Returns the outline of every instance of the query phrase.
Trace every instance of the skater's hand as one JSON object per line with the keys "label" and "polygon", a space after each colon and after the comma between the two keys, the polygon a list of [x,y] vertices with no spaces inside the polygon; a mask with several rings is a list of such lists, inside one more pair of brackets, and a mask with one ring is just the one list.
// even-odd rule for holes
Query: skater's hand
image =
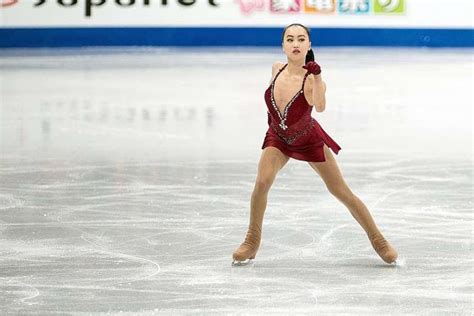
{"label": "skater's hand", "polygon": [[321,72],[321,67],[314,61],[310,61],[304,66],[302,66],[302,68],[307,69],[309,73],[315,75],[315,76],[320,74]]}

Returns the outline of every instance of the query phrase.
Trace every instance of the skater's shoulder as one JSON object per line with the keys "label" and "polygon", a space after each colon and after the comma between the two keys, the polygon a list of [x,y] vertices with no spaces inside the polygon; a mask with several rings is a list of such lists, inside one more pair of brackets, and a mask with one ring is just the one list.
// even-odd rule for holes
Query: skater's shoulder
{"label": "skater's shoulder", "polygon": [[285,64],[279,61],[275,61],[272,66],[272,75],[269,84],[271,84],[274,79],[275,78],[277,73],[282,69]]}
{"label": "skater's shoulder", "polygon": [[284,63],[280,61],[275,61],[272,66],[272,78],[275,77],[278,72],[284,67],[285,63]]}
{"label": "skater's shoulder", "polygon": [[272,70],[273,72],[276,71],[280,70],[284,65],[286,64],[280,61],[275,61],[272,66]]}

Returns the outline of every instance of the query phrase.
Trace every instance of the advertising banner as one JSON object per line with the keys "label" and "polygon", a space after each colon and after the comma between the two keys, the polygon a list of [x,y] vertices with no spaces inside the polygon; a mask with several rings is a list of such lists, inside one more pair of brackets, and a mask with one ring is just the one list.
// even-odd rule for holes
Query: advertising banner
{"label": "advertising banner", "polygon": [[473,47],[473,0],[0,0],[0,47],[86,46],[119,45],[187,46],[229,45],[258,46],[278,46],[278,35],[284,26],[296,22],[318,30],[318,45],[339,46],[424,46],[447,47]]}
{"label": "advertising banner", "polygon": [[243,26],[260,27],[279,26],[297,21],[310,26],[341,27],[452,28],[472,28],[473,0],[467,0],[1,0],[0,19],[2,27],[37,27],[130,26],[160,27],[169,26],[183,27],[198,26]]}

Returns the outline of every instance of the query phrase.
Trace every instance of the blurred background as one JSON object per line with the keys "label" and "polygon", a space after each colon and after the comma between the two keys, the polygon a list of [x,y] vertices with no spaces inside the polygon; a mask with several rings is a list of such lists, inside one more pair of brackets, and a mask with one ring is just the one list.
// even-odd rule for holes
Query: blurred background
{"label": "blurred background", "polygon": [[[472,198],[473,0],[19,0],[0,0],[0,311],[6,314],[93,313],[207,313],[437,314],[471,315],[473,305]],[[231,268],[231,252],[243,241],[248,223],[249,205],[267,124],[264,92],[269,83],[273,61],[287,62],[280,45],[284,26],[299,22],[310,28],[312,46],[327,86],[325,111],[311,113],[342,149],[335,157],[347,183],[368,207],[379,226],[400,253],[400,263],[393,268],[384,265],[345,206],[328,193],[323,182],[305,161],[292,160],[280,171],[269,194],[262,245],[254,265]]]}

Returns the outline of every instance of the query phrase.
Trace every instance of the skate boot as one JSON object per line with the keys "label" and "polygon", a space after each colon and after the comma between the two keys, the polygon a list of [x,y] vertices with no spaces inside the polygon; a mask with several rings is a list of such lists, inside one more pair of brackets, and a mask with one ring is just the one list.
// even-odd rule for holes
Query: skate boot
{"label": "skate boot", "polygon": [[369,239],[373,247],[380,257],[387,263],[396,263],[396,258],[397,260],[398,255],[396,251],[391,245],[383,236],[381,233],[377,232],[370,235],[369,234]]}
{"label": "skate boot", "polygon": [[250,263],[250,260],[255,258],[257,252],[260,245],[261,235],[261,228],[257,226],[253,227],[249,227],[249,228],[244,241],[233,253],[233,260],[232,265],[242,265]]}

